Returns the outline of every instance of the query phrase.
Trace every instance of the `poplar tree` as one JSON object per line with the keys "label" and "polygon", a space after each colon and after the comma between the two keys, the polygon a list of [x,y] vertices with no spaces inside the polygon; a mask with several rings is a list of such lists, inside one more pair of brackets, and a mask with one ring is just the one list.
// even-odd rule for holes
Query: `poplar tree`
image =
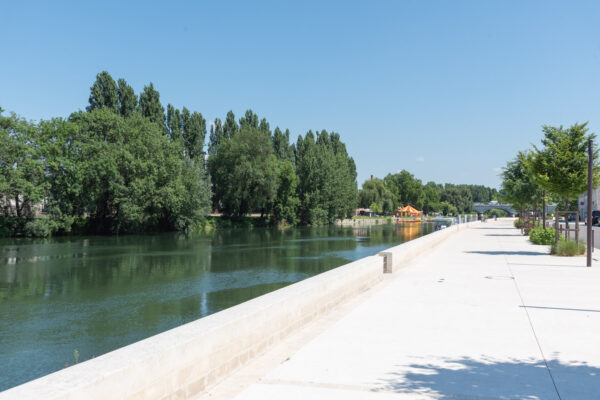
{"label": "poplar tree", "polygon": [[259,122],[258,117],[251,109],[247,110],[244,116],[239,120],[240,128],[241,129],[244,127],[254,128],[258,128],[259,126]]}
{"label": "poplar tree", "polygon": [[117,90],[119,106],[120,112],[122,116],[126,118],[132,115],[135,111],[137,107],[137,98],[132,87],[122,78],[118,80],[118,86]]}
{"label": "poplar tree", "polygon": [[218,145],[222,140],[224,136],[223,124],[219,118],[216,118],[214,122],[211,127],[211,131],[209,139],[208,152],[209,155],[213,155],[216,154],[216,150]]}
{"label": "poplar tree", "polygon": [[230,138],[234,136],[239,130],[239,127],[235,119],[235,114],[231,111],[230,110],[227,114],[225,122],[223,126],[223,132],[225,137]]}
{"label": "poplar tree", "polygon": [[167,115],[166,120],[167,130],[172,140],[180,140],[182,137],[183,122],[181,113],[179,109],[175,109],[171,104],[167,104]]}
{"label": "poplar tree", "polygon": [[196,112],[189,114],[189,112],[184,106],[183,113],[184,117],[183,134],[185,150],[188,157],[194,160],[199,160],[203,162],[203,157],[204,153],[203,149],[206,132],[206,121],[200,113]]}
{"label": "poplar tree", "polygon": [[286,130],[285,134],[276,126],[272,138],[273,147],[276,155],[279,159],[284,160],[293,161],[294,157],[293,149],[289,142],[290,134],[289,130]]}
{"label": "poplar tree", "polygon": [[117,90],[117,85],[111,75],[106,71],[103,71],[96,75],[96,80],[90,88],[89,105],[85,108],[89,112],[96,109],[106,108],[116,113],[119,113],[119,100]]}
{"label": "poplar tree", "polygon": [[160,96],[159,92],[155,90],[153,85],[151,82],[149,85],[144,87],[143,91],[140,96],[139,102],[141,114],[152,122],[158,124],[161,129],[165,130],[165,121],[164,108],[160,102]]}

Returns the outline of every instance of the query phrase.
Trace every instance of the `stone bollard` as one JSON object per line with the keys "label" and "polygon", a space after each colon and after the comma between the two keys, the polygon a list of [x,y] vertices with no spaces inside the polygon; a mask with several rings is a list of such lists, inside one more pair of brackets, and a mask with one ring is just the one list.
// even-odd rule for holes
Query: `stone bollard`
{"label": "stone bollard", "polygon": [[377,254],[382,257],[383,257],[383,273],[393,273],[392,258],[392,253],[390,252],[381,252]]}

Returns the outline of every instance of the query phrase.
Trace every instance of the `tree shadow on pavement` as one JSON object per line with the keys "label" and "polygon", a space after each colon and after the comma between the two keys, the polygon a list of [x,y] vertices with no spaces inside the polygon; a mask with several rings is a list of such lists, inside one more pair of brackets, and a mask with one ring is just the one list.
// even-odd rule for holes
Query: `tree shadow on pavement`
{"label": "tree shadow on pavement", "polygon": [[578,259],[583,260],[581,265],[558,264],[540,263],[532,263],[510,262],[506,263],[511,266],[523,266],[530,267],[528,266],[545,267],[545,268],[552,267],[557,267],[578,268],[587,268],[584,262],[585,260],[584,258],[580,257],[578,257]]}
{"label": "tree shadow on pavement", "polygon": [[523,235],[518,234],[486,234],[483,236],[492,236],[509,237],[519,237]]}
{"label": "tree shadow on pavement", "polygon": [[427,363],[398,366],[397,371],[389,372],[387,376],[375,383],[379,390],[414,394],[417,398],[448,399],[588,399],[600,398],[600,369],[582,362],[570,362],[566,363],[556,360],[549,360],[548,366],[552,374],[552,378],[544,361],[510,359],[501,361],[486,359],[457,358],[459,359],[437,359],[435,364]]}

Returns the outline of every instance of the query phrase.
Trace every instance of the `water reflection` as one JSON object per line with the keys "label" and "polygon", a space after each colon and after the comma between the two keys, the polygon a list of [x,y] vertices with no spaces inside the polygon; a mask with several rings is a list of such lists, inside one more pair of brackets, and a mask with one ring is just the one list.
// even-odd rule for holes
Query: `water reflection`
{"label": "water reflection", "polygon": [[78,237],[41,240],[0,240],[0,356],[0,391],[57,370],[72,362],[73,349],[78,348],[82,361],[226,308],[354,260],[433,231],[433,223],[388,225],[354,228],[328,227],[291,229],[282,231],[269,229],[227,230],[192,236],[173,234],[109,237]]}

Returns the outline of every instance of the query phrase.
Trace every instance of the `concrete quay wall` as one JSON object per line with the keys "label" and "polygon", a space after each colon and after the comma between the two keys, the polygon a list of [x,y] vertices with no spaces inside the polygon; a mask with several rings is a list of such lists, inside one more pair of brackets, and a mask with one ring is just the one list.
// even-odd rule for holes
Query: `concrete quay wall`
{"label": "concrete quay wall", "polygon": [[15,399],[104,399],[108,398],[131,399],[169,399],[190,398],[199,394],[208,386],[217,382],[291,333],[350,297],[373,286],[382,279],[386,261],[393,268],[397,268],[430,249],[458,230],[470,227],[477,221],[447,228],[386,250],[386,258],[379,255],[367,257],[312,277],[214,314],[151,337],[0,393],[0,400]]}

